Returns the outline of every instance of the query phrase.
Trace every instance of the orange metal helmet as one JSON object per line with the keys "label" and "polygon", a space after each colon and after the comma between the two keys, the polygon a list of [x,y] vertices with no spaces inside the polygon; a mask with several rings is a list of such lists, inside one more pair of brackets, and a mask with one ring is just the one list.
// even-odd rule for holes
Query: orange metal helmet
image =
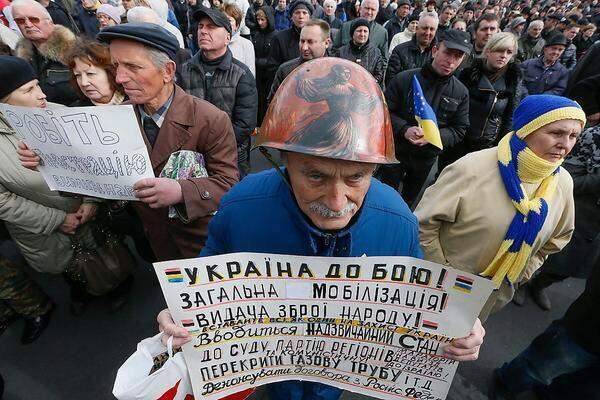
{"label": "orange metal helmet", "polygon": [[380,87],[370,73],[358,64],[344,59],[327,57],[317,59],[303,63],[286,78],[278,89],[268,109],[256,139],[254,148],[264,147],[336,159],[381,164],[392,164],[396,162],[390,116]]}

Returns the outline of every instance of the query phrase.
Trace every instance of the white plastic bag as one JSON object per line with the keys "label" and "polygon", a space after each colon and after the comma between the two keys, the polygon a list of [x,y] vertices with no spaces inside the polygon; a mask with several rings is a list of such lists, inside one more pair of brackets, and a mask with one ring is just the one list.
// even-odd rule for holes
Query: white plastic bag
{"label": "white plastic bag", "polygon": [[[113,389],[113,395],[119,400],[194,400],[193,393],[187,367],[182,352],[173,355],[172,340],[170,336],[166,347],[161,343],[162,332],[153,337],[142,340],[137,347],[137,351],[127,359],[118,371]],[[153,366],[153,358],[166,351],[169,353],[169,358],[161,368],[149,375],[149,373]]]}

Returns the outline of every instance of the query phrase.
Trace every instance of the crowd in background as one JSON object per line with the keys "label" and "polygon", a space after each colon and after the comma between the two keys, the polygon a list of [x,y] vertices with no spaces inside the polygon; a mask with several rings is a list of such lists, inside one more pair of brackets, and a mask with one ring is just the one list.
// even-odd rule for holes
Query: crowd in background
{"label": "crowd in background", "polygon": [[[567,167],[575,179],[575,233],[565,255],[594,254],[571,270],[564,258],[553,260],[521,288],[513,287],[504,300],[522,304],[526,292],[544,309],[552,307],[545,288],[570,276],[587,278],[598,259],[598,249],[600,181],[598,124],[600,120],[600,46],[596,29],[600,21],[600,2],[587,0],[479,0],[475,1],[407,0],[278,0],[272,3],[267,0],[0,0],[0,103],[38,107],[91,106],[135,104],[157,177],[136,187],[141,201],[133,203],[67,196],[48,190],[38,172],[23,169],[15,149],[28,150],[14,138],[11,127],[0,118],[0,216],[6,227],[4,237],[14,240],[28,265],[41,272],[62,273],[71,291],[71,312],[80,316],[95,297],[107,296],[111,312],[124,306],[133,280],[129,269],[97,291],[70,270],[80,246],[102,253],[112,236],[121,248],[123,236],[131,237],[139,254],[148,261],[195,257],[205,243],[208,224],[222,197],[238,180],[251,173],[250,154],[252,136],[268,118],[282,117],[266,112],[286,77],[304,62],[324,57],[337,57],[357,63],[369,72],[383,91],[391,119],[398,165],[380,166],[375,177],[397,190],[421,220],[432,212],[430,203],[419,203],[425,189],[449,165],[471,153],[495,147],[514,128],[513,113],[526,96],[545,94],[564,96],[576,101],[585,112],[589,152],[579,152]],[[19,316],[27,319],[22,343],[33,342],[47,326],[55,305],[13,260],[0,260],[0,334]],[[167,133],[204,156],[201,164],[209,178],[175,188],[159,174],[169,157]],[[413,80],[416,76],[437,118],[442,148],[429,144],[416,122]],[[449,180],[449,171],[423,199],[448,198],[440,184]],[[150,48],[150,58],[127,46],[126,35]],[[182,125],[189,136],[178,136]],[[128,259],[125,255],[117,260],[121,265]],[[25,306],[13,299],[26,298]]]}

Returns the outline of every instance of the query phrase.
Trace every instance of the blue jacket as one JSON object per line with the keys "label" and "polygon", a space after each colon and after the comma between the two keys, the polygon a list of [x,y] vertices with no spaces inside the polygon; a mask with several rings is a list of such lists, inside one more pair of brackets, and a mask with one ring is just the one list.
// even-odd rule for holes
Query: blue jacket
{"label": "blue jacket", "polygon": [[558,61],[548,68],[544,67],[543,56],[527,60],[520,64],[523,74],[523,80],[524,90],[523,97],[535,94],[549,94],[562,96],[566,88],[569,74],[568,70]]}
{"label": "blue jacket", "polygon": [[348,257],[353,256],[408,256],[422,258],[418,237],[418,222],[398,193],[391,188],[373,178],[360,211],[353,224],[346,229],[333,233],[322,232],[310,224],[307,218],[300,210],[293,195],[276,170],[272,169],[245,178],[223,197],[218,211],[209,224],[208,240],[200,256],[206,256],[237,252],[253,252],[295,255]]}
{"label": "blue jacket", "polygon": [[275,30],[280,31],[285,30],[290,28],[292,24],[289,15],[289,10],[287,6],[283,11],[275,7],[274,10],[275,26]]}

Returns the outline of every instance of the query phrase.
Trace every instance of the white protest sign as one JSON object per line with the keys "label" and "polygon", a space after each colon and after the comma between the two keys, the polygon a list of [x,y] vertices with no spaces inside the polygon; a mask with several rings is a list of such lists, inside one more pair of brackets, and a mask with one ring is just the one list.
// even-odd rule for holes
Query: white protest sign
{"label": "white protest sign", "polygon": [[0,110],[21,139],[41,158],[42,163],[38,168],[50,189],[108,199],[123,200],[136,200],[133,194],[133,185],[140,179],[154,177],[152,167],[132,105],[109,106],[42,108],[20,107],[0,104]]}
{"label": "white protest sign", "polygon": [[357,257],[353,258],[307,257],[270,254],[236,253],[219,256],[155,263],[155,269],[169,308],[176,323],[190,330],[193,340],[184,346],[184,352],[196,396],[211,400],[267,383],[288,380],[310,380],[383,399],[445,399],[457,367],[457,362],[444,357],[442,347],[454,338],[467,336],[477,316],[494,287],[489,280],[426,261],[407,257]]}

